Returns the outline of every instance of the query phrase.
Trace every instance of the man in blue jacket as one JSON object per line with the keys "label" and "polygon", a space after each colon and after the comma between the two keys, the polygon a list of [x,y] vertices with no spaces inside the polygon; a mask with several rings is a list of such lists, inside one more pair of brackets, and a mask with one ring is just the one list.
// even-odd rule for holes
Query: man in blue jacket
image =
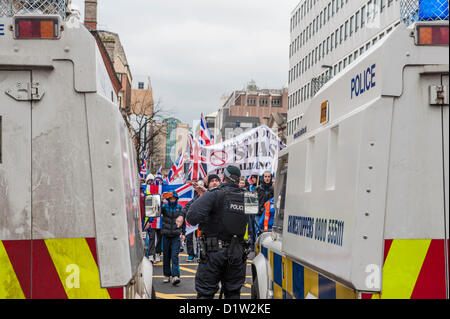
{"label": "man in blue jacket", "polygon": [[163,247],[164,251],[163,260],[163,270],[165,278],[163,282],[167,283],[172,280],[172,284],[176,285],[180,283],[179,255],[181,243],[185,238],[185,223],[178,225],[176,220],[179,216],[183,216],[183,207],[178,204],[178,194],[174,191],[168,199],[168,203],[163,205],[161,210],[162,218],[162,223],[161,232],[163,236]]}

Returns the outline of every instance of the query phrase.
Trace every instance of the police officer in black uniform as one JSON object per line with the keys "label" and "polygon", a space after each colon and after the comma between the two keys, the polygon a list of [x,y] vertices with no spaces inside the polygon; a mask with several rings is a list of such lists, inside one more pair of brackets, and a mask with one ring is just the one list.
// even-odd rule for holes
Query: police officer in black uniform
{"label": "police officer in black uniform", "polygon": [[239,299],[241,288],[245,281],[247,253],[245,247],[244,236],[248,220],[244,208],[244,193],[239,189],[240,169],[234,166],[228,166],[224,172],[224,180],[222,185],[209,191],[192,203],[187,213],[186,220],[192,225],[198,224],[202,234],[200,241],[200,260],[195,279],[195,287],[198,299],[212,299],[219,288],[218,282],[221,282],[223,292],[226,299]]}

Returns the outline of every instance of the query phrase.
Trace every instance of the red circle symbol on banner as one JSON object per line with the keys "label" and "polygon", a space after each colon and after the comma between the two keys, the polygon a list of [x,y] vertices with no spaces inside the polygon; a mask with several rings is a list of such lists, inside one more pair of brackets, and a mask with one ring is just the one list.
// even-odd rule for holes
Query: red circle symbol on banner
{"label": "red circle symbol on banner", "polygon": [[212,165],[216,166],[220,166],[224,165],[227,161],[228,159],[228,155],[225,151],[221,150],[219,150],[211,153],[210,157],[210,161]]}

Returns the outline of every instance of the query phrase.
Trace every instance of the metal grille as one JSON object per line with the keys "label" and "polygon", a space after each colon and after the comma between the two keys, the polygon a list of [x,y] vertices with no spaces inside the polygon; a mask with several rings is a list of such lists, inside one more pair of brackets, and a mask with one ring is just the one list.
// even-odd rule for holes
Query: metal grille
{"label": "metal grille", "polygon": [[67,0],[0,0],[0,17],[5,17],[3,16],[11,17],[17,14],[55,14],[60,15],[64,21],[66,17],[66,4]]}
{"label": "metal grille", "polygon": [[332,77],[328,74],[323,74],[319,76],[312,79],[311,82],[311,96],[313,96],[320,90],[323,85],[329,81]]}
{"label": "metal grille", "polygon": [[449,21],[449,7],[448,0],[401,0],[400,5],[400,14],[402,22],[408,25],[415,22],[420,21]]}

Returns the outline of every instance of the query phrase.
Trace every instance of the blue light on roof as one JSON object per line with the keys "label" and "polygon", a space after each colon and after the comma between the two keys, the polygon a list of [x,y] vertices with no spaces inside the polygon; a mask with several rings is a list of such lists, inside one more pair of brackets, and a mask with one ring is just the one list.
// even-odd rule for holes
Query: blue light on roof
{"label": "blue light on roof", "polygon": [[419,21],[449,20],[449,6],[447,0],[419,0]]}

